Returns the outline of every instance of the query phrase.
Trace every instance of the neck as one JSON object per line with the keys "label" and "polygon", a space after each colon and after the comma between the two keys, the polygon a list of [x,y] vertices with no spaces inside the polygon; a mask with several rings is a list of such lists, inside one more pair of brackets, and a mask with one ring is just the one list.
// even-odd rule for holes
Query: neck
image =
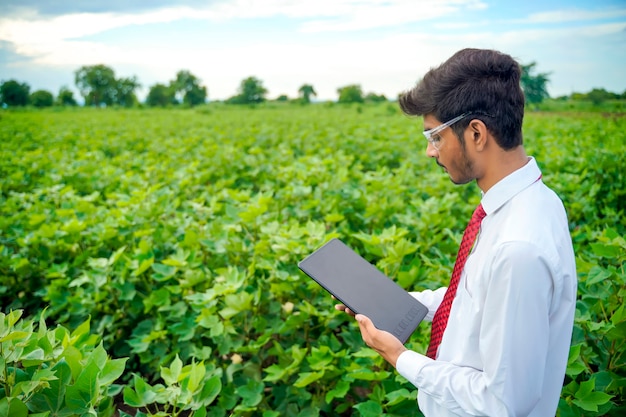
{"label": "neck", "polygon": [[510,150],[504,150],[500,148],[489,158],[481,177],[477,178],[477,184],[484,194],[495,184],[510,174],[526,165],[529,159],[522,145]]}

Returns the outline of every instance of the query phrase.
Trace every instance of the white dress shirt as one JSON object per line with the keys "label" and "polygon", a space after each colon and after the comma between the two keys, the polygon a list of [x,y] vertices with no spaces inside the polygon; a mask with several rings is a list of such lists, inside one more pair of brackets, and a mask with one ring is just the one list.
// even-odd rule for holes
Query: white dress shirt
{"label": "white dress shirt", "polygon": [[[482,416],[501,417],[512,416],[549,417],[555,415],[564,379],[574,319],[577,285],[574,254],[565,211],[561,201],[539,178],[541,173],[534,159],[530,158],[528,163],[496,184],[483,195],[482,204],[487,215],[482,221],[480,233],[464,268],[436,361],[413,351],[405,351],[397,360],[397,371],[417,387],[419,407],[426,417],[465,416]],[[431,320],[443,298],[446,288],[411,294],[429,308],[427,319]]]}

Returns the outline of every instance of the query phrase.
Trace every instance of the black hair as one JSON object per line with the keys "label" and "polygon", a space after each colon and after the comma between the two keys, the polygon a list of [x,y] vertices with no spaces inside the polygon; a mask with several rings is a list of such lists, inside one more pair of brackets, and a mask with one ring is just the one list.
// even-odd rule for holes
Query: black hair
{"label": "black hair", "polygon": [[506,150],[514,148],[522,144],[522,127],[524,111],[524,95],[520,85],[521,67],[511,56],[494,50],[476,49],[467,48],[459,51],[438,67],[430,69],[416,86],[399,97],[399,105],[405,114],[413,116],[432,114],[441,122],[445,122],[464,113],[470,113],[470,115],[451,126],[462,142],[462,134],[472,119],[479,119],[483,121],[501,148]]}

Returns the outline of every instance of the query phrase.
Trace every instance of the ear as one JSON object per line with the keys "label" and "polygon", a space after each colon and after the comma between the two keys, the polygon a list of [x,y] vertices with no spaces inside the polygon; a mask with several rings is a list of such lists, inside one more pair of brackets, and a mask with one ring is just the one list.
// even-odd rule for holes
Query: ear
{"label": "ear", "polygon": [[466,130],[468,137],[466,137],[466,143],[471,143],[476,151],[479,152],[483,151],[487,145],[489,133],[485,124],[481,120],[477,119],[470,120],[470,122]]}

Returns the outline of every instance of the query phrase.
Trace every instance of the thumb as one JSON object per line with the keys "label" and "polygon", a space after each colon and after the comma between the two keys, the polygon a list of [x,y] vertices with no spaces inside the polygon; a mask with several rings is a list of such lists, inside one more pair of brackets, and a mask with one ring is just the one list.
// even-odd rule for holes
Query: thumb
{"label": "thumb", "polygon": [[365,328],[368,328],[373,325],[372,324],[371,320],[366,316],[362,314],[357,314],[355,317],[358,323]]}

